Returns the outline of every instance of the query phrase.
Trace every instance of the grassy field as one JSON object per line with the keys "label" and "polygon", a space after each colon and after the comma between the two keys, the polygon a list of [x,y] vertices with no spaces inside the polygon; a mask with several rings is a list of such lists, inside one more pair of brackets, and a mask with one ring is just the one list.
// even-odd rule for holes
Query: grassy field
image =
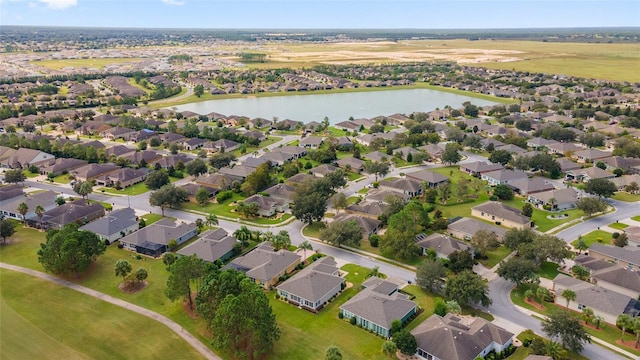
{"label": "grassy field", "polygon": [[633,216],[631,219],[635,221],[640,221],[640,215],[638,216]]}
{"label": "grassy field", "polygon": [[543,262],[538,272],[539,276],[545,278],[549,279],[553,279],[557,276],[559,272],[558,269],[559,265],[555,263],[551,262]]}
{"label": "grassy field", "polygon": [[511,250],[504,246],[501,246],[496,249],[487,251],[487,259],[482,259],[478,261],[489,270],[502,261],[505,257],[511,253]]}
{"label": "grassy field", "polygon": [[[588,247],[593,243],[599,243],[607,245],[607,244],[611,244],[612,234],[608,232],[601,230],[596,230],[582,236],[581,239],[585,241]],[[574,246],[576,246],[579,240],[575,240],[570,243]]]}
{"label": "grassy field", "polygon": [[32,61],[31,64],[55,70],[61,70],[66,67],[71,67],[80,68],[78,67],[96,68],[101,69],[106,66],[115,64],[136,63],[145,59],[139,58],[95,58],[93,59],[65,59]]}
{"label": "grassy field", "polygon": [[616,200],[628,202],[633,202],[640,201],[640,194],[632,194],[625,192],[619,191],[614,194],[611,198]]}
{"label": "grassy field", "polygon": [[620,230],[624,230],[625,228],[629,227],[629,225],[622,223],[613,223],[607,226],[609,226],[609,227]]}
{"label": "grassy field", "polygon": [[[184,341],[167,328],[154,321],[143,316],[66,288],[24,275],[6,270],[0,270],[0,286],[2,293],[0,329],[2,333],[0,344],[2,351],[1,359],[35,358],[42,359],[133,359],[137,358],[172,359],[178,358],[199,359],[203,357]],[[140,334],[144,334],[144,341],[140,341]]]}

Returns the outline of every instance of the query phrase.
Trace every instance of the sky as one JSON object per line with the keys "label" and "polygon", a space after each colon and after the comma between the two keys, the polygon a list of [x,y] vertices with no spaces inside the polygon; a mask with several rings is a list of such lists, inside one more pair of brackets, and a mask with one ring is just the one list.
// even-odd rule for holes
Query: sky
{"label": "sky", "polygon": [[603,27],[640,26],[640,0],[475,0],[130,0],[0,0],[0,25],[163,28],[284,29],[334,29],[338,28],[393,29],[463,29]]}

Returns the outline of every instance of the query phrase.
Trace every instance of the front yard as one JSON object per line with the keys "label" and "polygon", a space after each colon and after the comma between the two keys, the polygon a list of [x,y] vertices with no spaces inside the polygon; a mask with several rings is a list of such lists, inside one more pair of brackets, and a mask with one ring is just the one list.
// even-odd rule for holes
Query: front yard
{"label": "front yard", "polygon": [[632,194],[625,192],[619,191],[614,194],[611,198],[616,200],[628,202],[633,202],[640,201],[640,194]]}
{"label": "front yard", "polygon": [[[581,238],[587,245],[587,246],[591,246],[592,243],[600,243],[604,245],[611,244],[612,234],[608,232],[601,230],[596,230],[584,235],[582,235]],[[570,243],[575,247],[578,245],[578,240],[575,240]]]}

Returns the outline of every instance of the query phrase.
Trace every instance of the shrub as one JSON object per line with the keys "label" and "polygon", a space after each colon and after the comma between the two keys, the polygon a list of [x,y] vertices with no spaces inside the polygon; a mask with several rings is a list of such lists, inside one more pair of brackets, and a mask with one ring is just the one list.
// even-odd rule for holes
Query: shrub
{"label": "shrub", "polygon": [[275,295],[275,299],[278,300],[280,299],[280,296],[277,292]]}
{"label": "shrub", "polygon": [[343,319],[344,317],[343,313],[341,312],[340,311],[338,315],[339,319]]}
{"label": "shrub", "polygon": [[351,317],[349,321],[350,321],[350,324],[355,325],[356,323],[356,319],[355,317]]}
{"label": "shrub", "polygon": [[372,247],[377,248],[379,245],[380,236],[376,234],[374,234],[369,237],[369,241]]}
{"label": "shrub", "polygon": [[221,203],[228,199],[232,198],[233,194],[234,193],[230,190],[229,190],[218,193],[216,196],[216,201],[219,203]]}
{"label": "shrub", "polygon": [[497,201],[498,199],[498,197],[494,195],[490,196],[489,200],[492,201]]}
{"label": "shrub", "polygon": [[107,239],[106,239],[102,242],[104,242],[105,246],[109,246],[110,245],[110,241]]}
{"label": "shrub", "polygon": [[137,254],[135,258],[138,260],[142,260],[142,256],[138,254],[138,256]]}
{"label": "shrub", "polygon": [[612,235],[612,237],[613,239],[617,239],[620,235],[618,232],[614,232]]}

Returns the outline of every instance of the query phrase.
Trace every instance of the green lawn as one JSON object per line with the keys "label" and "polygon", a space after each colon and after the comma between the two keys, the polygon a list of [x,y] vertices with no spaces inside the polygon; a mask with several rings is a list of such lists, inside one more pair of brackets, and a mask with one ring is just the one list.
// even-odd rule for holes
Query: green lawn
{"label": "green lawn", "polygon": [[545,278],[549,279],[553,279],[557,276],[559,272],[558,269],[559,265],[555,263],[551,262],[543,262],[538,273],[539,276]]}
{"label": "green lawn", "polygon": [[[22,274],[0,269],[0,287],[2,294],[0,317],[0,345],[3,359],[138,359],[146,358],[163,359],[174,359],[178,358],[199,359],[203,357],[184,341],[166,327],[148,318],[108,303],[66,288]],[[140,334],[144,334],[144,341],[139,341]]]}
{"label": "green lawn", "polygon": [[609,226],[609,227],[620,230],[624,230],[625,228],[629,227],[629,225],[622,223],[613,223],[607,226]]}
{"label": "green lawn", "polygon": [[500,246],[495,250],[491,250],[487,251],[488,258],[479,260],[482,265],[489,269],[493,268],[496,265],[512,252],[511,250],[504,246]]}
{"label": "green lawn", "polygon": [[[630,348],[621,346],[616,343],[616,340],[620,339],[621,331],[611,324],[607,324],[599,330],[591,329],[590,327],[586,327],[587,332],[592,336],[593,336],[617,346],[637,355],[640,355],[640,350]],[[551,303],[544,303],[545,309],[541,310],[530,305],[524,301],[524,292],[528,288],[522,285],[520,289],[514,289],[511,293],[511,299],[515,304],[544,315],[549,315],[551,311],[558,309],[566,310],[566,308],[557,304]],[[629,333],[625,333],[624,341],[635,340],[635,336]],[[574,315],[579,316],[577,312],[570,310]],[[564,300],[560,302],[564,304]]]}
{"label": "green lawn", "polygon": [[319,239],[320,235],[320,230],[325,227],[324,223],[320,222],[314,222],[313,224],[307,225],[303,228],[303,235],[306,236],[310,237],[317,238]]}
{"label": "green lawn", "polygon": [[163,218],[162,215],[153,213],[151,213],[141,216],[145,221],[147,226]]}
{"label": "green lawn", "polygon": [[640,221],[640,214],[639,216],[634,216],[630,218],[635,221]]}
{"label": "green lawn", "polygon": [[[535,225],[537,230],[541,232],[545,232],[565,223],[578,218],[584,215],[582,210],[575,209],[565,210],[557,212],[550,212],[534,208],[532,217],[531,218]],[[521,209],[525,203],[523,198],[516,197],[512,200],[502,202],[517,209]],[[567,218],[551,219],[546,217],[550,215],[558,215],[561,214],[568,214]]]}
{"label": "green lawn", "polygon": [[358,193],[362,194],[366,194],[368,193],[370,189],[366,187],[364,188],[363,188],[359,190],[358,189]]}
{"label": "green lawn", "polygon": [[616,192],[612,197],[613,199],[621,201],[630,202],[635,202],[640,201],[640,194],[632,194],[625,192],[623,192],[619,191],[621,192]]}
{"label": "green lawn", "polygon": [[[515,352],[507,359],[512,360],[524,360],[527,356],[531,354],[530,348],[522,346],[517,348],[516,352]],[[530,330],[527,330],[517,335],[518,340],[524,341],[527,339],[532,340],[536,338],[542,339],[544,340],[541,336],[537,335]],[[588,360],[588,358],[573,352],[567,352],[567,359],[572,360]]]}
{"label": "green lawn", "polygon": [[141,182],[125,188],[120,190],[118,190],[112,187],[103,187],[96,190],[100,192],[118,195],[129,195],[133,196],[145,193],[150,190],[149,189],[144,182]]}
{"label": "green lawn", "polygon": [[[596,230],[582,236],[581,239],[584,240],[588,247],[595,242],[603,244],[611,244],[612,234],[608,232],[601,230]],[[578,240],[575,240],[571,243],[574,247],[577,246]]]}
{"label": "green lawn", "polygon": [[72,177],[68,174],[63,174],[53,178],[53,182],[63,184],[68,184],[72,179]]}
{"label": "green lawn", "polygon": [[[235,207],[235,202],[242,201],[246,198],[239,194],[233,193],[232,198],[228,199],[221,203],[213,203],[211,202],[204,206],[205,207],[193,202],[186,202],[180,205],[182,210],[212,213],[219,216],[237,219],[239,218],[238,214],[234,211]],[[243,221],[266,225],[278,224],[289,219],[292,215],[288,213],[284,213],[278,218],[268,218],[258,217],[250,219],[243,219]]]}

